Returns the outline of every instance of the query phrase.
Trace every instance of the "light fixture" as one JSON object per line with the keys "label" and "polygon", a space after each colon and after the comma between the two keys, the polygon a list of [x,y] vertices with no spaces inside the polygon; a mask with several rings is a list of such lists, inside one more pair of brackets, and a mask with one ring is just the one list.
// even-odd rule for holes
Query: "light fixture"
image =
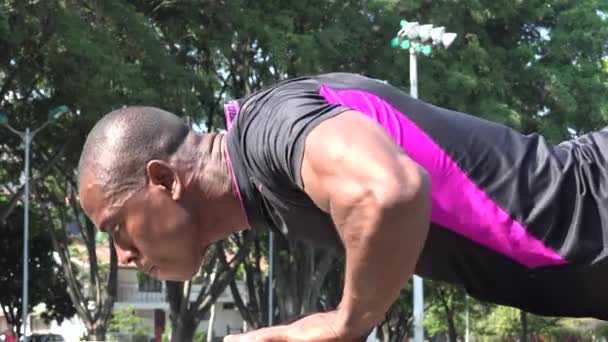
{"label": "light fixture", "polygon": [[421,42],[427,42],[431,37],[431,31],[433,27],[432,25],[428,24],[426,25],[421,25],[419,28],[419,35]]}
{"label": "light fixture", "polygon": [[53,121],[51,120],[55,120],[59,118],[64,114],[70,112],[70,108],[64,105],[62,105],[51,109],[48,113],[48,120]]}
{"label": "light fixture", "polygon": [[433,44],[439,44],[442,42],[442,38],[445,32],[445,27],[441,26],[442,27],[437,27],[432,29],[431,32],[431,38],[433,42]]}
{"label": "light fixture", "polygon": [[442,38],[442,43],[444,47],[446,49],[454,42],[457,35],[456,33],[451,33],[447,32],[449,33],[445,33]]}

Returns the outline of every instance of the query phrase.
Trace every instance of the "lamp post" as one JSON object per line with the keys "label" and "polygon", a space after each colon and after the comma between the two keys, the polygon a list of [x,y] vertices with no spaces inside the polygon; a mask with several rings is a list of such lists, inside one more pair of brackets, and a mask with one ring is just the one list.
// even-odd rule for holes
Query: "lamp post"
{"label": "lamp post", "polygon": [[274,306],[273,299],[274,299],[273,292],[273,287],[274,265],[274,235],[272,231],[270,231],[269,236],[269,263],[268,286],[268,325],[269,327],[273,325],[273,317],[274,309],[273,311]]}
{"label": "lamp post", "polygon": [[465,294],[465,302],[466,308],[465,325],[466,325],[465,332],[465,342],[470,342],[470,317],[469,300],[469,296]]}
{"label": "lamp post", "polygon": [[[401,28],[398,32],[396,37],[391,40],[391,46],[395,48],[400,48],[405,50],[409,50],[410,60],[410,95],[414,98],[418,98],[417,56],[421,53],[426,56],[430,56],[434,47],[442,47],[446,49],[453,43],[457,35],[456,33],[446,32],[444,27],[434,27],[428,24],[421,25],[417,22],[409,22],[406,20],[401,20],[400,24]],[[424,314],[423,281],[421,277],[414,275],[413,280],[413,286],[414,298],[413,302],[414,308],[414,342],[422,342],[424,338],[424,333],[423,322]]]}
{"label": "lamp post", "polygon": [[29,211],[29,199],[30,189],[29,185],[30,177],[30,150],[31,142],[36,134],[46,127],[49,123],[57,119],[64,114],[71,111],[67,106],[64,105],[51,109],[48,113],[47,121],[40,127],[32,131],[29,126],[23,131],[18,131],[8,124],[8,116],[0,111],[0,125],[3,125],[12,132],[19,136],[24,144],[25,153],[24,162],[24,189],[23,200],[24,206],[23,261],[23,285],[22,308],[23,341],[27,342],[27,335],[28,293],[29,271]]}

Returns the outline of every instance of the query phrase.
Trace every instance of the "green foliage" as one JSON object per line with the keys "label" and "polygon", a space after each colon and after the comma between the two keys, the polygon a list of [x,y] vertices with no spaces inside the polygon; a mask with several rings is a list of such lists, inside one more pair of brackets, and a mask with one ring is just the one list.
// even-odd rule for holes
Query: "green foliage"
{"label": "green foliage", "polygon": [[[497,306],[486,318],[477,322],[477,326],[483,329],[485,334],[490,336],[509,337],[518,337],[521,331],[521,318],[520,320],[521,311],[514,308],[502,306]],[[558,318],[543,317],[531,314],[527,314],[527,318],[528,330],[530,335],[547,335],[560,326]]]}
{"label": "green foliage", "polygon": [[165,331],[163,332],[162,341],[165,342],[171,342],[171,331],[172,329],[171,324],[167,324],[166,326],[165,324]]}
{"label": "green foliage", "polygon": [[207,332],[205,331],[197,331],[194,335],[193,342],[207,342]]}
{"label": "green foliage", "polygon": [[[470,332],[474,341],[500,341],[518,339],[522,331],[521,311],[515,308],[484,303],[469,297],[470,323]],[[542,336],[549,341],[561,341],[572,338],[577,339],[607,336],[608,329],[606,324],[597,320],[548,317],[526,313],[528,337]],[[448,329],[446,319],[445,308],[437,296],[438,290],[443,291],[449,305],[453,310],[458,336],[462,337],[465,333],[465,304],[461,291],[436,282],[426,281],[425,285],[427,308],[425,312],[425,332],[430,336],[447,333]]]}
{"label": "green foliage", "polygon": [[69,247],[68,245],[68,250],[71,256],[80,260],[81,260],[86,257],[88,257],[86,253],[86,251],[81,250],[78,246],[74,245],[70,245]]}
{"label": "green foliage", "polygon": [[107,244],[109,241],[109,235],[100,231],[97,231],[95,234],[95,242],[100,245]]}
{"label": "green foliage", "polygon": [[380,326],[379,332],[383,341],[393,341],[400,340],[408,333],[413,322],[413,290],[411,280],[403,290],[400,293],[399,297],[391,306]]}
{"label": "green foliage", "polygon": [[[30,216],[29,269],[29,300],[28,311],[40,303],[44,303],[47,309],[41,316],[45,321],[57,320],[59,322],[66,318],[71,318],[76,312],[66,291],[67,285],[58,265],[53,256],[53,249],[49,236],[39,229],[42,225],[42,217],[36,214],[36,210],[41,208],[33,206]],[[16,210],[10,215],[4,225],[0,227],[1,231],[0,240],[2,244],[0,251],[0,263],[2,271],[0,275],[0,305],[16,311],[16,321],[10,322],[15,325],[21,324],[21,306],[23,278],[23,207],[18,206]],[[0,204],[4,204],[5,197],[0,197]],[[10,321],[12,317],[6,317]]]}
{"label": "green foliage", "polygon": [[[420,63],[421,97],[431,102],[475,114],[519,128],[526,132],[539,131],[546,133],[554,141],[568,137],[566,127],[573,127],[578,133],[604,126],[605,121],[606,101],[606,74],[601,72],[601,61],[606,54],[605,42],[608,36],[606,19],[597,14],[597,10],[607,7],[606,2],[596,1],[563,2],[559,1],[529,1],[512,4],[488,1],[471,0],[458,2],[435,1],[427,4],[419,2],[417,6],[397,6],[402,12],[402,16],[447,27],[460,35],[449,51],[437,51],[432,59],[423,58]],[[449,20],[442,13],[452,13]],[[541,119],[538,112],[546,112]],[[406,79],[400,78],[405,85]]]}
{"label": "green foliage", "polygon": [[427,281],[425,284],[425,296],[430,303],[425,313],[424,327],[429,336],[433,336],[438,333],[448,331],[448,315],[451,315],[456,327],[457,332],[464,332],[464,321],[465,303],[465,296],[462,290],[443,284]]}
{"label": "green foliage", "polygon": [[123,334],[127,334],[135,336],[140,335],[148,335],[152,334],[152,329],[144,325],[143,319],[136,314],[134,307],[130,306],[115,308],[109,326],[109,332],[113,332]]}
{"label": "green foliage", "polygon": [[9,23],[8,18],[9,17],[8,10],[8,5],[7,7],[5,3],[0,3],[0,41],[4,40],[7,35],[9,35],[10,31]]}
{"label": "green foliage", "polygon": [[171,324],[166,324],[162,337],[162,342],[171,342],[170,339],[170,338],[172,334],[172,328]]}

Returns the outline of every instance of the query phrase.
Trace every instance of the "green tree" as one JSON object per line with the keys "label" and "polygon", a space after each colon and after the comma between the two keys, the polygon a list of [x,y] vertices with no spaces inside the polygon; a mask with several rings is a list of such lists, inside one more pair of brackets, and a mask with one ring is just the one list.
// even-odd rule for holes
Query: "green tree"
{"label": "green tree", "polygon": [[381,341],[401,341],[408,337],[413,323],[413,293],[412,282],[408,282],[407,286],[402,290],[399,297],[392,305],[387,313],[383,322],[379,326],[378,336]]}
{"label": "green tree", "polygon": [[425,295],[431,303],[425,313],[425,329],[430,337],[440,332],[447,332],[448,341],[455,342],[464,330],[465,294],[461,289],[448,285],[440,283],[427,281],[425,284]]}
{"label": "green tree", "polygon": [[[39,304],[45,304],[46,310],[41,317],[47,322],[54,320],[60,322],[67,318],[71,318],[76,313],[66,290],[66,280],[60,270],[60,266],[53,256],[53,250],[50,238],[42,228],[44,227],[41,215],[35,215],[35,207],[34,212],[30,218],[32,227],[30,245],[28,299],[28,313]],[[22,323],[23,257],[23,208],[19,205],[16,211],[8,217],[2,227],[1,241],[3,247],[0,251],[0,264],[2,268],[0,275],[0,306],[8,323],[15,327],[15,332],[19,333]],[[0,203],[6,200],[6,196],[0,196]]]}
{"label": "green tree", "polygon": [[[231,280],[229,286],[237,308],[250,329],[257,329],[268,325],[268,293],[269,289],[268,260],[269,250],[267,234],[262,234],[252,231],[245,231],[235,236],[235,244],[238,249],[249,249],[247,253],[239,266],[239,271]],[[237,284],[238,281],[244,283],[245,293],[242,293]],[[243,298],[248,298],[247,302]]]}
{"label": "green tree", "polygon": [[[109,268],[97,264],[94,228],[78,207],[75,170],[86,133],[102,114],[126,104],[147,104],[166,108],[179,114],[198,113],[196,95],[192,92],[190,74],[180,67],[165,49],[154,28],[146,17],[139,13],[126,1],[98,1],[90,2],[68,1],[28,2],[7,0],[1,2],[0,21],[4,34],[0,35],[0,109],[8,114],[11,124],[21,129],[27,126],[38,127],[45,121],[48,109],[63,103],[72,108],[73,116],[38,134],[32,149],[33,198],[45,214],[46,224],[55,228],[50,231],[57,252],[60,257],[72,301],[89,332],[89,339],[103,340],[114,299],[116,276],[116,253],[112,253],[113,258]],[[1,168],[8,179],[17,179],[23,162],[19,139],[2,130],[0,144],[2,149]],[[88,269],[76,270],[72,264],[69,249],[70,241],[63,237],[65,223],[78,222],[87,250]],[[6,187],[13,196],[7,205],[0,208],[0,217],[5,218],[15,209],[20,194],[19,186],[12,180]],[[83,292],[82,288],[92,288],[91,292]]]}
{"label": "green tree", "polygon": [[[44,211],[46,221],[49,226],[48,232],[61,263],[63,273],[67,281],[67,287],[70,298],[78,314],[88,331],[87,340],[104,340],[116,296],[117,282],[117,255],[114,245],[110,243],[110,265],[100,262],[97,255],[98,240],[94,225],[86,217],[79,206],[75,192],[76,185],[68,178],[63,178],[64,184],[57,183],[57,177],[51,177],[45,182],[47,186],[40,188],[40,199],[44,201],[46,207]],[[68,226],[75,226],[79,233],[75,236],[68,236],[67,232]],[[84,244],[85,252],[80,252],[72,243]]]}
{"label": "green tree", "polygon": [[[506,338],[510,337],[517,338],[521,336],[522,325],[521,316],[521,311],[515,308],[503,306],[497,306],[486,318],[481,324],[486,325],[486,334]],[[556,328],[559,324],[560,318],[544,317],[530,314],[526,314],[527,320],[527,325],[528,337],[541,335],[550,333],[552,329]]]}
{"label": "green tree", "polygon": [[147,336],[152,333],[152,329],[144,324],[144,320],[136,314],[136,309],[131,306],[127,306],[114,309],[109,325],[108,332],[111,333],[119,340],[124,340],[130,337],[132,337],[134,341],[139,336],[144,337],[143,341],[147,340]]}
{"label": "green tree", "polygon": [[[526,132],[542,132],[554,142],[569,137],[568,127],[579,133],[602,127],[606,121],[606,73],[602,73],[602,61],[605,57],[608,32],[605,13],[608,5],[605,1],[588,0],[580,1],[549,1],[543,0],[509,3],[480,0],[468,0],[460,2],[438,1],[429,2],[413,1],[396,4],[395,10],[401,9],[401,16],[448,27],[460,35],[449,51],[437,51],[435,57],[420,64],[421,97],[431,102],[478,115],[519,128]],[[448,19],[442,13],[452,13]]]}

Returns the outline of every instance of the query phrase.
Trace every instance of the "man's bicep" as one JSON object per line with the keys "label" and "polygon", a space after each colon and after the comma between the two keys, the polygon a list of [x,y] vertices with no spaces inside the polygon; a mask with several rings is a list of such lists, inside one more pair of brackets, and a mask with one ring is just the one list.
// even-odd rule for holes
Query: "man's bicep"
{"label": "man's bicep", "polygon": [[356,205],[357,200],[366,196],[371,192],[379,201],[388,202],[397,197],[408,195],[408,191],[415,191],[420,182],[424,172],[416,163],[406,156],[402,149],[382,127],[370,118],[356,111],[347,111],[318,125],[307,137],[301,171],[304,190],[317,206],[330,213],[339,208],[331,207],[338,205],[345,206],[340,210],[348,210],[348,206]]}

